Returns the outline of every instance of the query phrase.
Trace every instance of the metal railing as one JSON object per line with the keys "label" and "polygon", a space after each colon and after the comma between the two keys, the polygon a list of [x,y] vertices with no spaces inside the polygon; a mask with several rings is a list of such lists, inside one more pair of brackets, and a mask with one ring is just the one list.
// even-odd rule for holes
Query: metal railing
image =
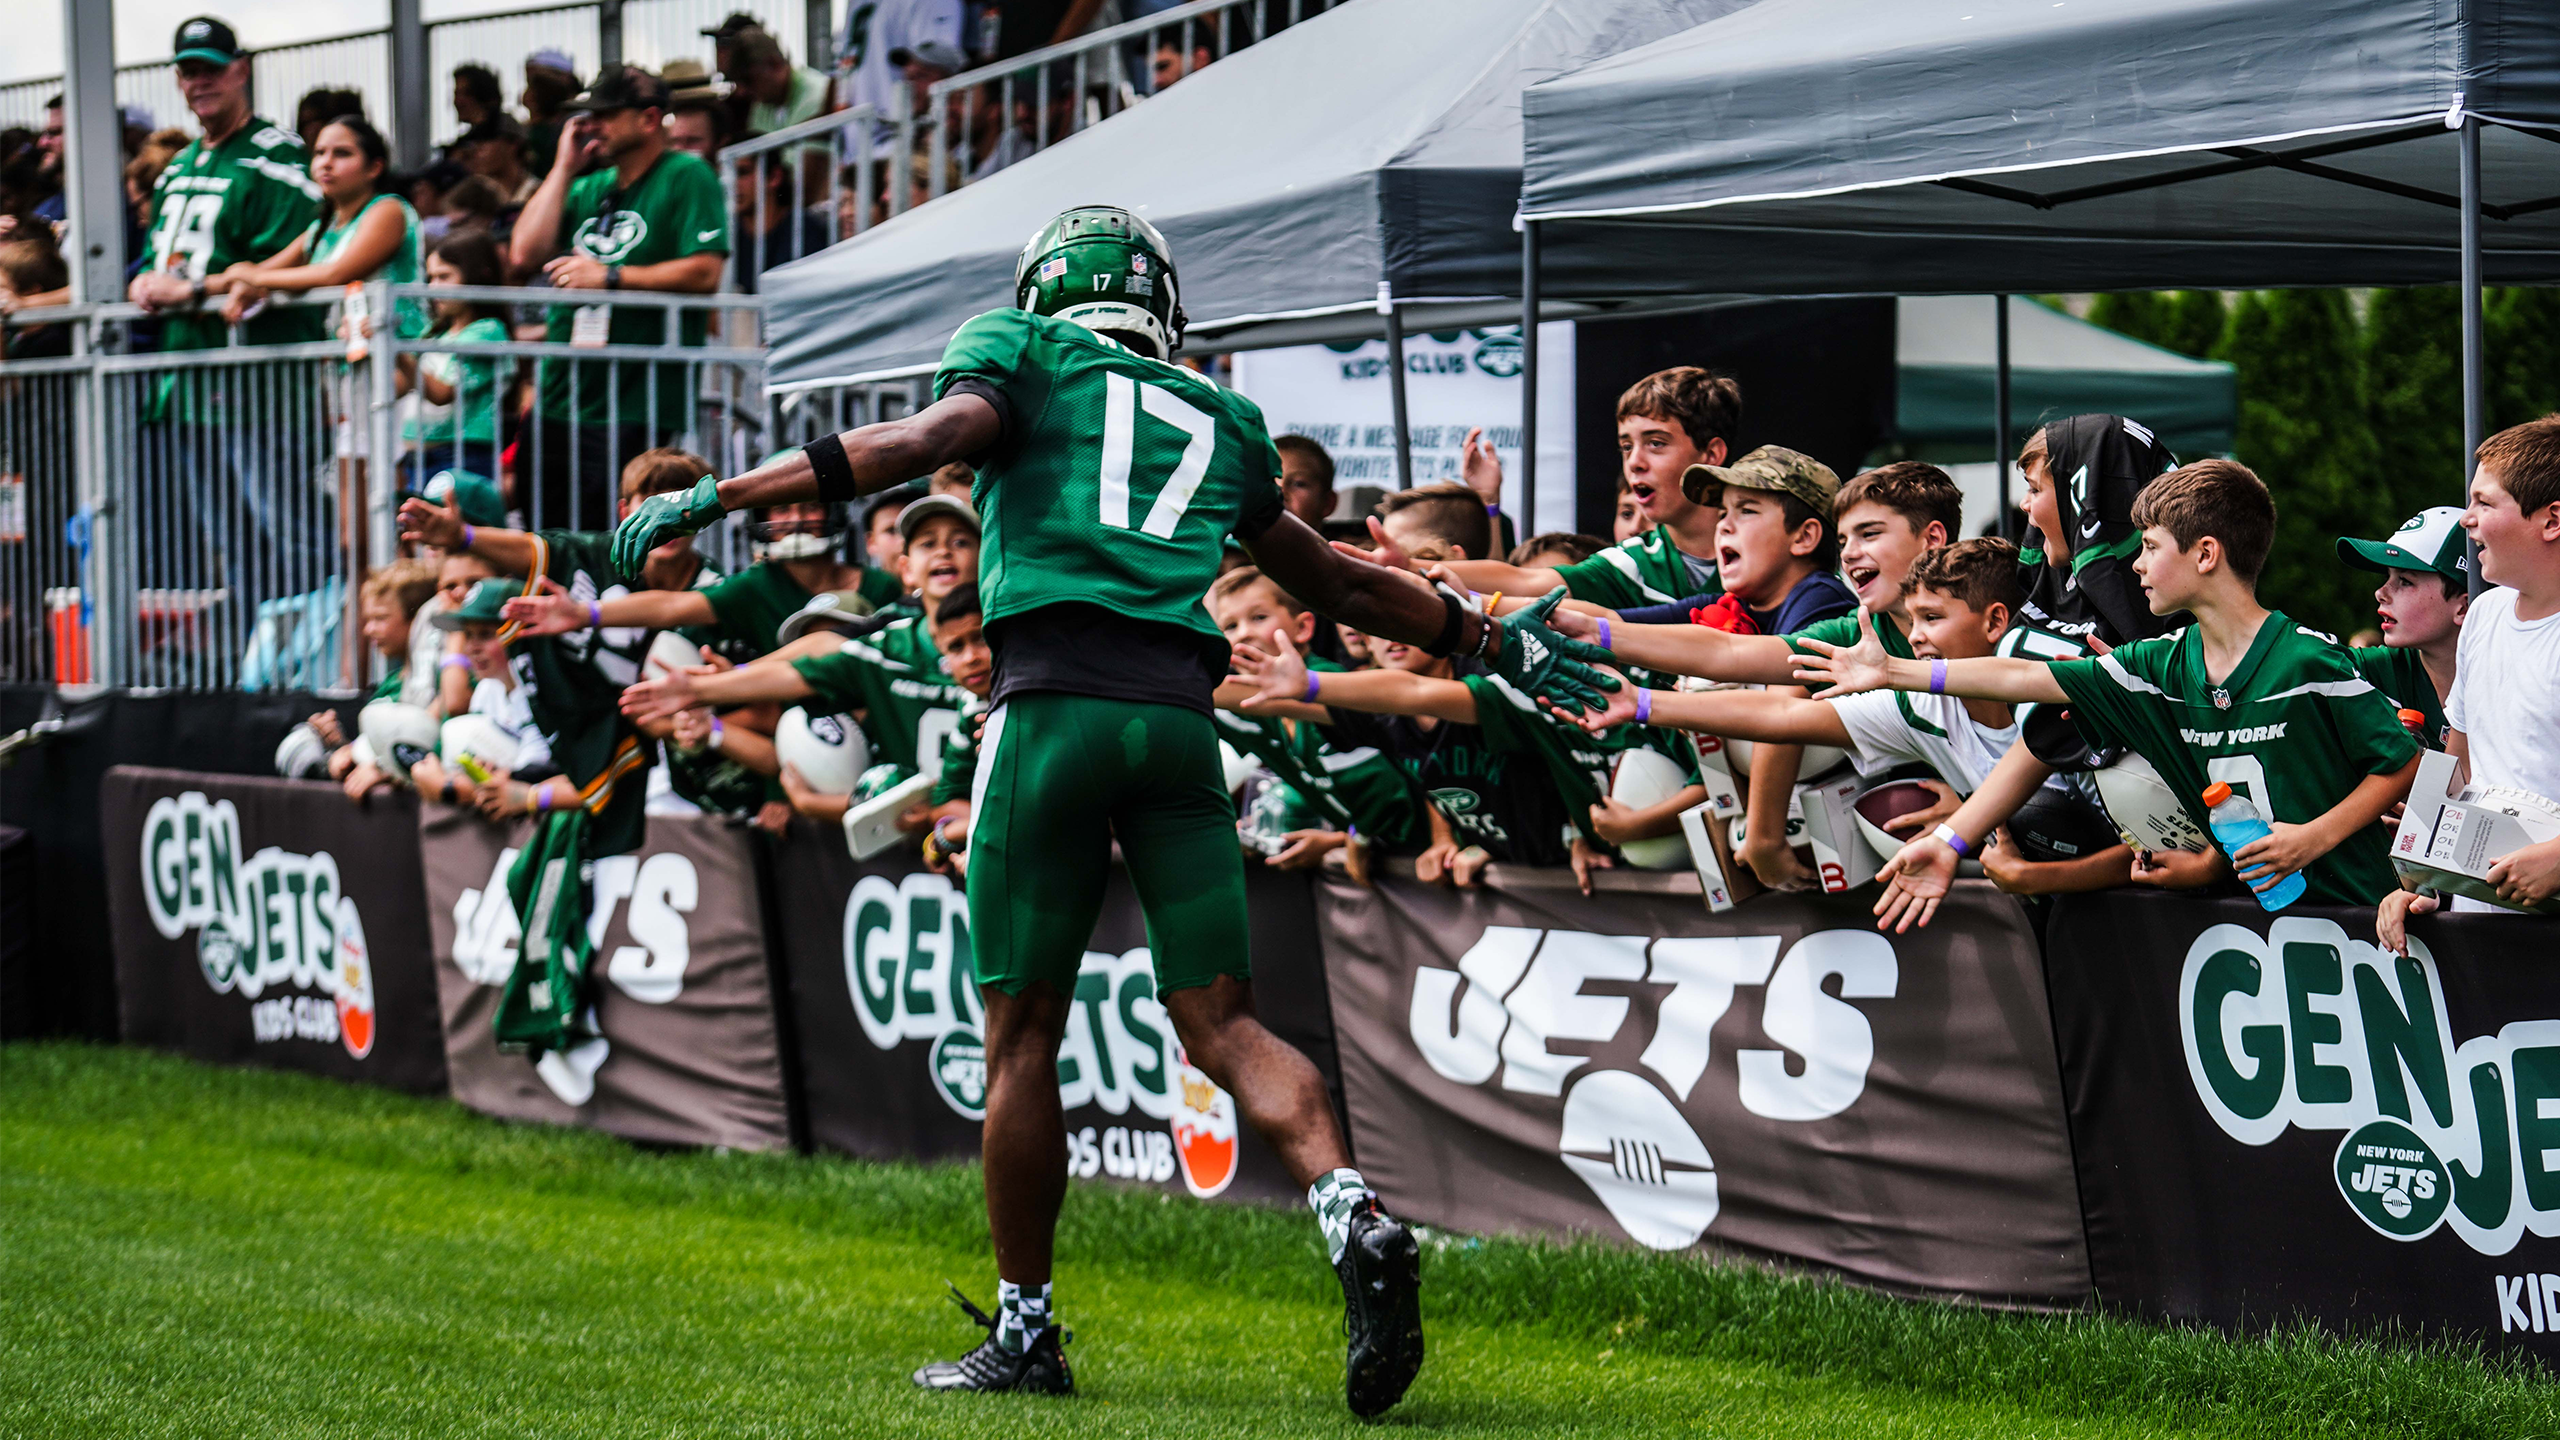
{"label": "metal railing", "polygon": [[[603,293],[375,285],[358,290],[370,327],[349,323],[355,296],[275,301],[309,338],[188,350],[147,349],[150,314],[125,303],[22,312],[0,321],[10,358],[0,361],[0,680],[249,689],[353,687],[367,681],[356,594],[368,569],[398,555],[394,516],[399,497],[448,467],[500,479],[520,523],[539,528],[602,530],[614,524],[620,471],[642,449],[674,444],[729,474],[761,461],[781,429],[764,396],[762,349],[725,341],[754,334],[755,297],[616,291],[597,322],[581,326],[576,302]],[[555,339],[460,340],[455,309],[466,305],[513,322],[545,321]],[[744,562],[743,528],[734,524],[705,538],[715,564]],[[421,333],[440,305],[444,329]]]}

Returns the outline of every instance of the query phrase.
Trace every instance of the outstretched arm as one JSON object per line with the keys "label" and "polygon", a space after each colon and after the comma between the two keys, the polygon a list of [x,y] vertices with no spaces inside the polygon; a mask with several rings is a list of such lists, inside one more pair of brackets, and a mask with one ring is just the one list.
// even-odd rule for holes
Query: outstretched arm
{"label": "outstretched arm", "polygon": [[[1295,598],[1326,617],[1359,630],[1418,646],[1429,646],[1439,638],[1449,618],[1441,597],[1415,574],[1339,554],[1297,516],[1285,513],[1245,545],[1258,567]],[[1488,621],[1470,611],[1462,616],[1452,650],[1470,654],[1482,643]]]}
{"label": "outstretched arm", "polygon": [[799,700],[815,692],[813,686],[792,666],[750,666],[723,671],[702,667],[674,671],[658,679],[641,681],[625,689],[620,704],[624,713],[638,723],[666,718],[694,706]]}
{"label": "outstretched arm", "polygon": [[1246,713],[1267,714],[1306,707],[1322,718],[1327,706],[1367,712],[1424,716],[1473,725],[1479,722],[1473,694],[1462,682],[1390,670],[1316,672],[1308,670],[1285,632],[1275,630],[1269,638],[1272,649],[1267,652],[1245,644],[1233,647],[1233,659],[1242,681],[1258,688],[1237,707]]}
{"label": "outstretched arm", "polygon": [[1650,724],[1763,743],[1814,744],[1845,747],[1852,743],[1834,705],[1786,693],[1758,690],[1695,692],[1654,691],[1650,709]]}
{"label": "outstretched arm", "polygon": [[1794,679],[1803,684],[1829,687],[1815,691],[1815,699],[1826,700],[1877,689],[1940,693],[2011,703],[2067,703],[2069,698],[2044,661],[1999,656],[1946,660],[1897,659],[1887,654],[1875,630],[1870,612],[1863,605],[1858,612],[1861,639],[1851,647],[1810,639],[1803,641],[1811,653],[1796,657]]}

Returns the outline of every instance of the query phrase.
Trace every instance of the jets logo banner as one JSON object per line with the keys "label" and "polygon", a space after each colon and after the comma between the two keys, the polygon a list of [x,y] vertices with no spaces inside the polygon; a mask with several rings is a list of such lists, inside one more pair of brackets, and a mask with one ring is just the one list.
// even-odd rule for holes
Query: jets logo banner
{"label": "jets logo banner", "polygon": [[383,797],[358,810],[331,784],[117,766],[101,782],[100,797],[122,1032],[127,1041],[176,1049],[200,1060],[302,1070],[423,1093],[443,1092],[446,1074],[436,1022],[434,979],[426,946],[413,801]]}
{"label": "jets logo banner", "polygon": [[2019,905],[1980,882],[1961,882],[1927,930],[1893,938],[1876,933],[1865,900],[1769,895],[1720,917],[1660,877],[1600,877],[1611,888],[1584,898],[1565,873],[1511,871],[1495,887],[1471,894],[1395,880],[1366,892],[1338,878],[1325,883],[1319,912],[1359,1167],[1401,1214],[1464,1231],[1592,1233],[1660,1250],[1728,1249],[1814,1265],[1888,1288],[2039,1305],[2084,1301],[2090,1278],[2035,937]]}
{"label": "jets logo banner", "polygon": [[2251,1326],[2297,1312],[2350,1328],[2384,1317],[2560,1358],[2560,976],[2549,963],[2549,921],[2519,916],[2434,917],[2417,922],[2407,958],[2375,946],[2370,911],[2298,906],[2272,916],[2250,903],[2117,894],[2064,899],[2052,923],[2055,1019],[2076,1126],[2094,1269],[2100,1293],[2158,1315]]}
{"label": "jets logo banner", "polygon": [[505,884],[532,827],[528,820],[499,828],[455,807],[427,804],[417,825],[449,1066],[456,1100],[501,1118],[586,1126],[646,1142],[765,1150],[785,1148],[791,1138],[752,837],[710,816],[651,816],[640,851],[593,860],[588,928],[594,951],[588,987],[600,1036],[536,1061],[496,1049],[493,1022],[503,987],[517,960],[522,932]]}
{"label": "jets logo banner", "polygon": [[[969,1158],[978,1155],[986,1092],[983,1009],[973,972],[967,895],[956,883],[897,852],[863,864],[850,859],[837,828],[798,824],[774,853],[783,959],[810,1141],[821,1148],[880,1158]],[[1157,993],[1143,918],[1124,873],[1115,865],[1077,980],[1057,1068],[1070,1176],[1138,1184],[1196,1198],[1299,1199],[1303,1194],[1243,1120],[1233,1097],[1189,1062]],[[1248,867],[1257,1012],[1274,1031],[1309,1053],[1331,1079],[1332,1047],[1307,878]]]}

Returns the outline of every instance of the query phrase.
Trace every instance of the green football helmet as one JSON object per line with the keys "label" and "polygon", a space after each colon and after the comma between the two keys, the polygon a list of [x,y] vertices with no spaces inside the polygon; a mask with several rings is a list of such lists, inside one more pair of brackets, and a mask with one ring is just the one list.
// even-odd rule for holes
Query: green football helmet
{"label": "green football helmet", "polygon": [[1151,224],[1122,207],[1085,205],[1065,212],[1038,229],[1023,249],[1017,264],[1016,302],[1019,309],[1079,323],[1089,329],[1134,336],[1153,344],[1156,359],[1169,359],[1179,347],[1186,319],[1179,302],[1178,284],[1165,240]]}

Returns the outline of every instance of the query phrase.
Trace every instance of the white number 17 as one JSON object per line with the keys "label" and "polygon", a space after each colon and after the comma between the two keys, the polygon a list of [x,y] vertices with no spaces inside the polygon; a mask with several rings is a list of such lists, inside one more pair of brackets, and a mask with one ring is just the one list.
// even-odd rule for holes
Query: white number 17
{"label": "white number 17", "polygon": [[1099,482],[1100,522],[1113,528],[1130,529],[1130,487],[1137,409],[1187,432],[1189,438],[1181,456],[1139,529],[1144,533],[1169,539],[1205,477],[1216,447],[1215,418],[1161,387],[1106,371],[1106,412]]}

